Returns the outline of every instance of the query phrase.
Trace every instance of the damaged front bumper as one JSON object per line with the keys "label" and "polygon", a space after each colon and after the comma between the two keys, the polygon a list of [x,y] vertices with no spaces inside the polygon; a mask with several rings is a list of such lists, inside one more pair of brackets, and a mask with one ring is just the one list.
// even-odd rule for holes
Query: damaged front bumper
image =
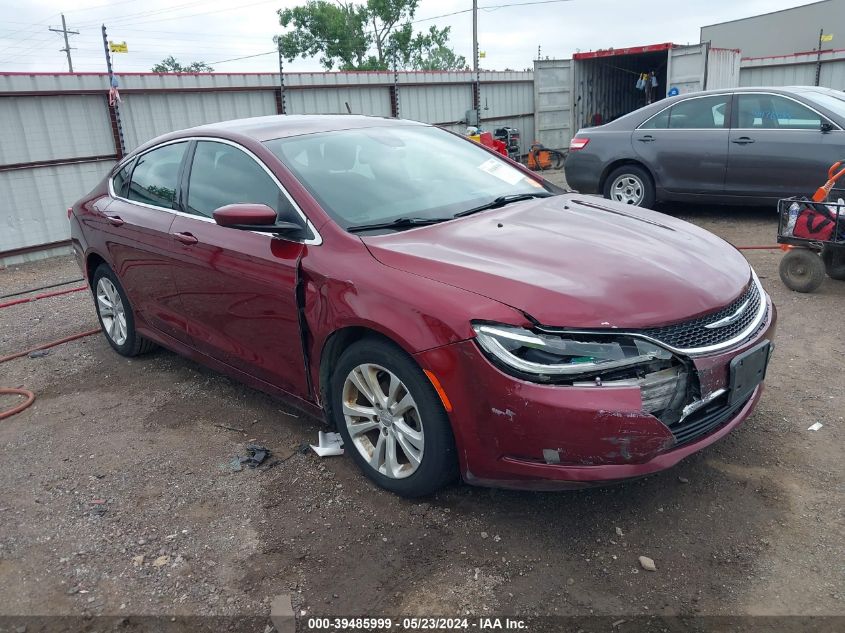
{"label": "damaged front bumper", "polygon": [[738,401],[732,401],[729,386],[731,361],[774,336],[776,312],[770,302],[764,323],[750,339],[726,351],[686,359],[699,384],[699,397],[682,405],[672,419],[662,421],[646,411],[641,384],[540,384],[511,376],[490,362],[472,339],[418,354],[419,363],[438,377],[452,404],[451,420],[457,443],[463,477],[468,483],[508,488],[547,490],[588,486],[644,476],[667,468],[726,435],[752,413],[763,390],[762,383]]}

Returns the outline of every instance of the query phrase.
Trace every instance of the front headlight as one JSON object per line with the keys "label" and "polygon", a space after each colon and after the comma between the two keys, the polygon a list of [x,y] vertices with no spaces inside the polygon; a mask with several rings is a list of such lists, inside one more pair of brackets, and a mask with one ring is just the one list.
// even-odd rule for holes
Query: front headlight
{"label": "front headlight", "polygon": [[564,378],[575,379],[607,373],[620,377],[628,372],[623,370],[640,367],[653,369],[655,364],[662,365],[672,361],[673,355],[667,350],[644,340],[622,334],[577,334],[565,335],[539,334],[523,328],[507,325],[480,323],[474,323],[473,328],[477,336],[477,342],[492,360],[506,368],[536,380],[547,381]]}

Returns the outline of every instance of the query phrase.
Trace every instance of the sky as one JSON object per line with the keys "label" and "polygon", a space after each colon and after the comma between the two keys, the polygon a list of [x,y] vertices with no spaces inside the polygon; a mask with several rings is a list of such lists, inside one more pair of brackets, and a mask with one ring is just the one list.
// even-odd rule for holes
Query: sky
{"label": "sky", "polygon": [[[282,31],[276,11],[301,4],[306,0],[170,0],[79,0],[75,2],[52,0],[0,0],[0,72],[67,72],[62,36],[48,28],[61,28],[60,12],[65,14],[68,29],[80,32],[69,37],[75,72],[97,72],[105,70],[101,25],[106,24],[109,40],[128,43],[128,54],[114,54],[115,72],[144,72],[170,54],[183,63],[201,60],[211,64],[217,72],[278,72],[278,60],[272,38]],[[542,57],[567,58],[574,52],[666,42],[681,44],[699,42],[701,26],[806,4],[792,0],[479,0],[478,30],[479,49],[487,54],[480,64],[484,70],[529,69],[540,48]],[[471,0],[419,0],[415,28],[451,26],[453,49],[472,60],[472,12],[436,17],[471,8]],[[285,72],[322,71],[317,59],[299,59],[285,65]],[[815,45],[816,32],[807,34],[809,51]]]}

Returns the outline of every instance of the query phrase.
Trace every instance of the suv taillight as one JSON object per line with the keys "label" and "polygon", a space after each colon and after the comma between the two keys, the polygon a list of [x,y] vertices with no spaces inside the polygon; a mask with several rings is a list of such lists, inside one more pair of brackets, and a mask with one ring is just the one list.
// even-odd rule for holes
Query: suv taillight
{"label": "suv taillight", "polygon": [[589,138],[575,137],[570,141],[569,150],[574,151],[582,149],[587,146],[589,142]]}

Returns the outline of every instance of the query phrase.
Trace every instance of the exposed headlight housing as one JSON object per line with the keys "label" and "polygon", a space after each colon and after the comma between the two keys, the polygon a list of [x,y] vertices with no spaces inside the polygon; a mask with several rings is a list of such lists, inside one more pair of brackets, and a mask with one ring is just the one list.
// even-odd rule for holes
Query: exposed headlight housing
{"label": "exposed headlight housing", "polygon": [[644,340],[627,336],[580,334],[568,336],[535,333],[524,328],[506,325],[475,323],[473,327],[479,344],[491,357],[520,373],[540,377],[578,377],[673,359],[672,353],[663,348]]}
{"label": "exposed headlight housing", "polygon": [[524,380],[543,383],[565,384],[582,387],[637,387],[641,390],[643,409],[656,415],[669,425],[680,417],[680,410],[691,394],[692,385],[691,372],[684,361],[665,348],[640,338],[622,333],[593,333],[545,334],[510,325],[476,322],[473,326],[478,344],[488,358],[502,370]]}

